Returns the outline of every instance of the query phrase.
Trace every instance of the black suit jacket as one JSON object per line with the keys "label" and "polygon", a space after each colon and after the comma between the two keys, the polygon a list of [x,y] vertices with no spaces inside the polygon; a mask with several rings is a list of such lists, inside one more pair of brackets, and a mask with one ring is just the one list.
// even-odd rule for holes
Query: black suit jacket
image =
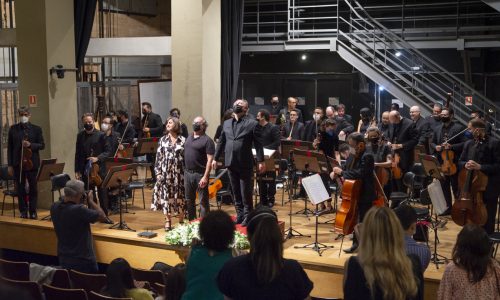
{"label": "black suit jacket", "polygon": [[[162,119],[159,115],[152,112],[149,115],[148,119],[148,123],[147,127],[150,128],[151,137],[159,137],[163,136],[164,130],[164,124],[162,123]],[[141,121],[141,125],[143,125],[146,118],[144,115]]]}
{"label": "black suit jacket", "polygon": [[215,154],[215,160],[219,159],[223,152],[225,153],[224,160],[225,166],[228,167],[243,169],[253,169],[254,161],[252,150],[252,145],[256,150],[256,158],[258,162],[264,161],[263,147],[261,143],[262,138],[261,137],[260,129],[257,122],[253,119],[243,118],[239,120],[240,124],[238,124],[237,130],[233,132],[233,121],[236,126],[236,120],[232,118],[223,123],[222,133]]}
{"label": "black suit jacket", "polygon": [[[444,123],[435,128],[431,145],[431,152],[436,153],[435,148],[437,145],[441,145],[445,140],[445,134],[447,131],[447,137],[451,138],[461,132],[465,127],[458,123],[453,121],[448,127],[444,127]],[[448,143],[453,147],[450,149],[454,151],[455,157],[454,161],[457,162],[459,157],[462,152],[464,144],[466,140],[463,134],[456,137]]]}
{"label": "black suit jacket", "polygon": [[304,140],[304,128],[305,130],[303,123],[296,121],[296,122],[293,127],[293,131],[292,126],[290,122],[288,120],[284,127],[283,133],[283,137],[287,139],[290,135],[290,132],[292,129],[292,132],[291,138],[294,140]]}
{"label": "black suit jacket", "polygon": [[264,126],[257,125],[260,127],[261,137],[262,140],[261,143],[264,149],[265,148],[274,150],[278,150],[280,143],[281,138],[280,134],[280,130],[279,126],[269,123],[268,123]]}
{"label": "black suit jacket", "polygon": [[354,125],[348,121],[348,120],[345,116],[349,116],[345,114],[344,117],[335,116],[334,119],[336,123],[336,128],[335,130],[337,135],[342,131],[343,131],[348,135],[353,132],[354,132]]}
{"label": "black suit jacket", "polygon": [[40,164],[40,160],[39,151],[44,149],[45,146],[41,127],[38,126],[31,123],[28,123],[25,125],[19,123],[13,125],[9,128],[8,137],[8,165],[14,167],[19,167],[21,160],[21,154],[22,142],[26,136],[28,141],[31,143],[30,147],[32,151],[33,170],[37,170]]}
{"label": "black suit jacket", "polygon": [[[288,107],[284,107],[286,108],[281,109],[276,120],[276,125],[280,125],[281,124],[281,120],[280,116],[284,114],[287,122],[290,120],[290,114],[288,110]],[[298,108],[294,108],[297,110],[298,114],[298,121],[303,123],[303,116],[301,110]]]}
{"label": "black suit jacket", "polygon": [[104,133],[95,129],[91,134],[87,134],[85,130],[81,131],[77,136],[75,156],[75,172],[79,172],[83,175],[84,173],[88,157],[93,156],[98,158],[98,162],[100,166],[101,174],[104,170],[104,159],[113,155],[111,147],[112,146]]}
{"label": "black suit jacket", "polygon": [[354,157],[354,155],[350,155],[347,160],[346,163],[347,168],[342,173],[343,178],[345,179],[362,180],[362,187],[359,201],[365,203],[370,203],[374,201],[376,197],[375,191],[374,178],[374,156],[371,154],[365,151],[362,155],[360,159]]}
{"label": "black suit jacket", "polygon": [[[125,124],[118,122],[115,127],[115,130],[112,131],[115,132],[119,135],[120,139],[123,136],[123,143],[132,143],[135,137],[136,133],[134,126],[130,123],[127,127],[127,123],[123,123]],[[125,135],[123,135],[125,128],[127,128],[127,129]]]}
{"label": "black suit jacket", "polygon": [[414,122],[418,133],[418,144],[424,145],[428,144],[429,139],[433,138],[432,137],[432,130],[430,125],[428,121],[422,117],[421,117],[416,121]]}
{"label": "black suit jacket", "polygon": [[391,124],[389,131],[389,135],[388,140],[392,143],[398,144],[402,144],[402,148],[394,151],[400,155],[400,162],[399,166],[403,171],[407,172],[413,163],[413,151],[418,142],[418,132],[414,123],[412,120],[406,118],[402,118],[400,124],[400,128],[396,136],[395,131],[395,124]]}
{"label": "black suit jacket", "polygon": [[316,137],[317,133],[317,131],[320,131],[321,129],[320,123],[316,125],[316,122],[314,120],[310,120],[305,123],[304,136],[304,140],[306,141],[313,142]]}

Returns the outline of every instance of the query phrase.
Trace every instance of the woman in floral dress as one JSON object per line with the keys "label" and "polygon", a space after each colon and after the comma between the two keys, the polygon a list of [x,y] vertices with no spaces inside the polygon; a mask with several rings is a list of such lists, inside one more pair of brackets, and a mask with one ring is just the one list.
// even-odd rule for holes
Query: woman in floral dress
{"label": "woman in floral dress", "polygon": [[162,209],[165,216],[165,230],[171,230],[171,217],[173,213],[177,213],[179,218],[179,222],[182,223],[184,219],[185,213],[184,172],[183,167],[184,163],[183,159],[185,138],[180,135],[181,129],[180,123],[178,119],[174,117],[169,117],[166,123],[166,133],[159,141],[159,145],[157,150],[155,167],[156,181],[154,188],[152,208],[154,210]]}

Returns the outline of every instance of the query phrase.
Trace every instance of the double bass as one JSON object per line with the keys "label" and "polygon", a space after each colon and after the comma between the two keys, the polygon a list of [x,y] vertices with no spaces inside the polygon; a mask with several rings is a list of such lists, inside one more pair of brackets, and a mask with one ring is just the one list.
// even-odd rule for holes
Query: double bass
{"label": "double bass", "polygon": [[[455,201],[452,207],[451,213],[452,219],[457,225],[463,226],[466,224],[471,223],[479,225],[484,225],[487,220],[487,211],[483,201],[483,194],[486,189],[488,178],[486,174],[478,170],[467,170],[465,167],[460,171],[458,181],[461,188],[460,195]],[[476,150],[473,161],[477,161],[479,155],[477,150]],[[483,142],[481,139],[476,141],[476,146]]]}

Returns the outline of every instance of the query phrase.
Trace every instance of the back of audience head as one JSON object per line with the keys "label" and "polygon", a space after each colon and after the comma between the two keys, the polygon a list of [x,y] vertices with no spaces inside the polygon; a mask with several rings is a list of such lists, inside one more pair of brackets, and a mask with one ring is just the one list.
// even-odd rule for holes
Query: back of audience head
{"label": "back of audience head", "polygon": [[167,276],[164,294],[164,300],[180,300],[185,291],[186,287],[186,267],[184,263],[179,263],[170,270]]}
{"label": "back of audience head", "polygon": [[260,207],[252,211],[248,216],[248,222],[247,231],[250,244],[250,257],[256,273],[257,278],[260,284],[267,284],[273,281],[280,273],[283,267],[283,237],[278,224],[276,213],[269,208],[264,207]]}
{"label": "back of audience head", "polygon": [[125,259],[121,258],[115,258],[109,265],[106,272],[107,278],[107,284],[104,293],[112,297],[126,297],[126,290],[135,288],[132,274],[132,270],[129,263]]}
{"label": "back of audience head", "polygon": [[416,229],[417,218],[417,214],[414,208],[409,205],[399,205],[395,210],[395,212],[399,220],[404,231],[408,234],[412,235],[415,233]]}
{"label": "back of audience head", "polygon": [[488,235],[484,229],[478,225],[470,224],[466,224],[458,234],[457,240],[452,252],[453,262],[458,266],[466,271],[470,280],[474,283],[479,282],[485,275],[492,262],[490,256],[491,250],[491,246]]}
{"label": "back of audience head", "polygon": [[370,289],[373,294],[377,285],[383,293],[384,299],[403,299],[415,296],[418,291],[417,280],[414,276],[412,264],[410,258],[406,254],[403,237],[404,235],[402,227],[394,212],[389,207],[372,207],[365,216],[362,225],[360,243],[358,256],[359,262],[362,267]]}
{"label": "back of audience head", "polygon": [[234,239],[234,234],[235,226],[233,221],[229,215],[225,212],[221,210],[216,210],[208,213],[202,220],[199,227],[199,234],[204,246],[210,250],[214,251],[219,252],[223,251],[229,248],[232,243]]}

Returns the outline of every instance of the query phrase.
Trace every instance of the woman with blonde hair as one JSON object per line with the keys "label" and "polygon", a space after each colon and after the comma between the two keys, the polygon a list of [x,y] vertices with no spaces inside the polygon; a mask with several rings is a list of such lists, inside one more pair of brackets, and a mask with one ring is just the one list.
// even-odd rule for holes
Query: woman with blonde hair
{"label": "woman with blonde hair", "polygon": [[166,122],[166,133],[159,141],[156,157],[155,168],[156,181],[153,193],[153,202],[151,208],[154,210],[162,210],[165,215],[165,230],[171,230],[171,216],[173,212],[178,213],[180,223],[184,221],[185,211],[184,174],[184,147],[185,139],[181,134],[181,125],[179,120],[174,117],[169,117]]}
{"label": "woman with blonde hair", "polygon": [[373,207],[368,212],[363,221],[358,255],[350,258],[346,261],[344,284],[344,299],[379,299],[390,300],[423,299],[423,277],[419,260],[412,255],[407,255],[404,244],[404,232],[398,218],[392,210],[386,207]]}

